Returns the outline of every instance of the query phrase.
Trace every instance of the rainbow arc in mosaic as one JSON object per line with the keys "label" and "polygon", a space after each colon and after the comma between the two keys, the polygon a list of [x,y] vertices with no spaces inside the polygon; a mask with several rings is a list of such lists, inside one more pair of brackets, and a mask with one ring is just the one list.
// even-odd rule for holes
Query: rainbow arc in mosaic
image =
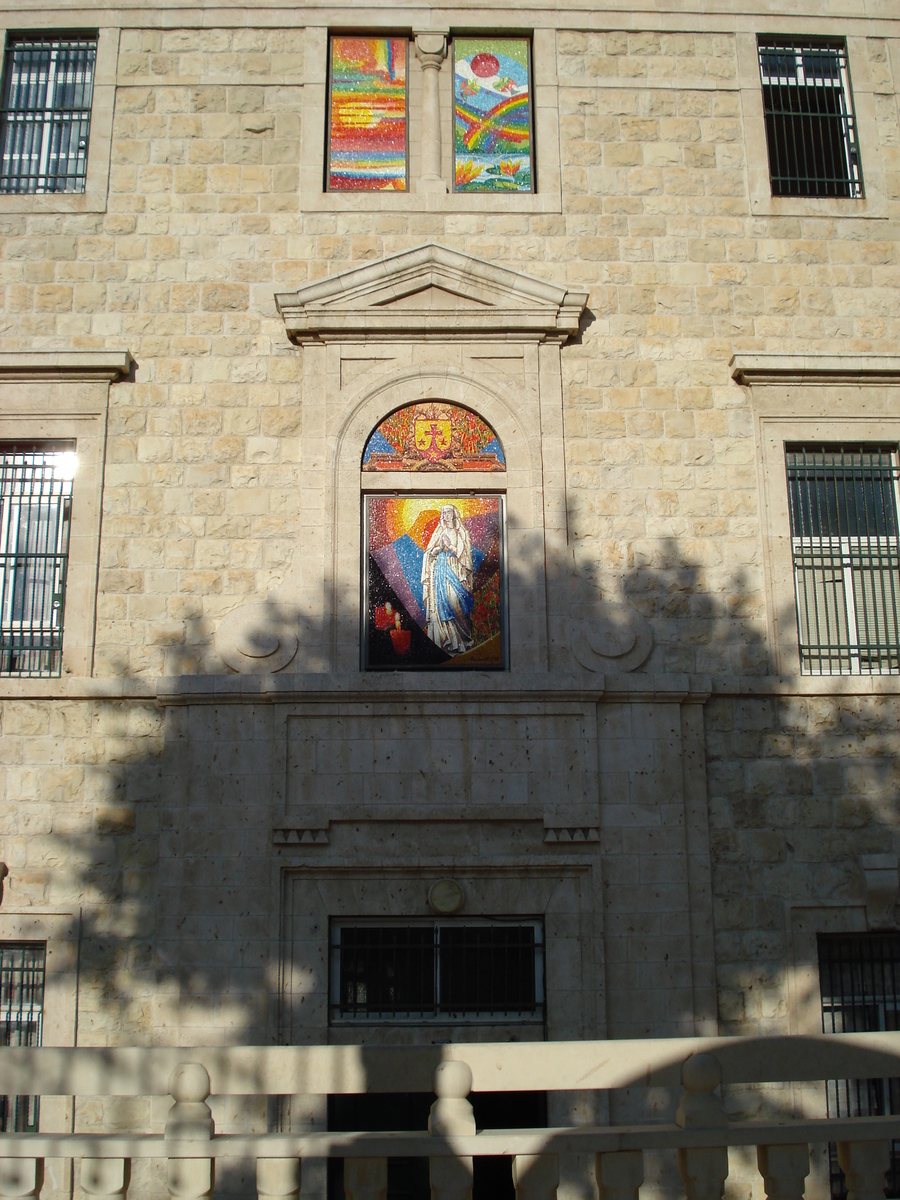
{"label": "rainbow arc in mosaic", "polygon": [[532,145],[532,106],[529,40],[524,38],[457,38],[454,42],[454,185],[457,192],[532,192],[534,188]]}
{"label": "rainbow arc in mosaic", "polygon": [[330,42],[328,189],[332,191],[407,190],[407,40],[403,38],[334,36]]}

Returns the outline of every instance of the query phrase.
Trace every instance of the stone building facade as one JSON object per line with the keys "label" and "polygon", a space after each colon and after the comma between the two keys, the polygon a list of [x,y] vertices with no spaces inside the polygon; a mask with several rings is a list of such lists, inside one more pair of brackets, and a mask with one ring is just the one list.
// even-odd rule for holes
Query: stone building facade
{"label": "stone building facade", "polygon": [[[353,5],[56,5],[26,0],[5,12],[4,106],[18,42],[84,37],[96,50],[85,177],[62,190],[4,179],[0,196],[0,446],[9,479],[28,455],[78,455],[65,510],[68,567],[53,583],[62,658],[3,653],[0,848],[6,865],[0,938],[8,947],[46,946],[43,1042],[86,1045],[613,1038],[822,1028],[822,938],[841,936],[871,946],[896,926],[900,716],[898,679],[896,459],[900,436],[900,16],[891,2],[637,4]],[[381,669],[364,606],[371,499],[472,498],[488,498],[499,514],[499,658],[482,668]],[[347,1010],[338,931],[530,928],[538,946],[530,1014],[482,1002],[422,1019]],[[453,188],[453,44],[458,37],[516,35],[530,46],[534,191],[485,193]],[[402,37],[408,49],[406,190],[327,190],[330,35]],[[828,85],[846,119],[838,182],[773,196],[767,44],[791,60],[791,87]],[[372,435],[394,411],[430,404],[476,415],[501,445],[505,470],[361,470]],[[804,453],[844,501],[879,453],[878,482],[860,484],[854,528],[801,530],[784,456]],[[15,605],[12,491],[4,492],[4,604]],[[606,1103],[586,1093],[551,1102],[550,1123],[584,1119]],[[809,612],[837,613],[847,593],[878,627],[872,637],[842,609],[817,643]],[[327,1115],[297,1099],[272,1120],[323,1123]],[[607,1115],[624,1122],[647,1098],[624,1098]],[[885,522],[863,536],[858,523],[876,507]],[[834,536],[827,567],[803,564]],[[23,635],[10,606],[2,638]],[[811,65],[834,53],[839,76]]]}

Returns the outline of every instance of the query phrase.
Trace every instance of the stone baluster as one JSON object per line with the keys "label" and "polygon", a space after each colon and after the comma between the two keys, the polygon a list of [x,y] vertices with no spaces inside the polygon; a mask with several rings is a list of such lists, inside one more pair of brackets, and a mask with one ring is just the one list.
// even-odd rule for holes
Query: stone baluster
{"label": "stone baluster", "polygon": [[598,1192],[600,1200],[638,1200],[639,1189],[644,1179],[643,1152],[639,1150],[598,1153],[595,1157],[595,1170]]}
{"label": "stone baluster", "polygon": [[0,1158],[0,1197],[16,1198],[39,1197],[44,1177],[44,1160],[40,1158]]}
{"label": "stone baluster", "polygon": [[83,1192],[94,1200],[126,1200],[131,1172],[131,1160],[127,1158],[82,1158],[80,1169],[80,1179]]}
{"label": "stone baluster", "polygon": [[515,1155],[512,1160],[512,1176],[516,1194],[516,1200],[556,1200],[559,1178],[559,1163],[558,1156],[553,1154],[541,1155]]}
{"label": "stone baluster", "polygon": [[[715,1056],[710,1054],[691,1055],[682,1066],[682,1080],[685,1090],[676,1114],[676,1123],[683,1128],[698,1128],[721,1129],[727,1125],[721,1098],[713,1093],[721,1081],[721,1068]],[[728,1171],[728,1155],[726,1146],[679,1148],[677,1152],[678,1169],[684,1183],[687,1200],[721,1200]]]}
{"label": "stone baluster", "polygon": [[441,175],[442,159],[441,136],[441,108],[439,90],[439,74],[442,63],[447,54],[447,34],[440,31],[415,32],[415,51],[423,70],[423,101],[421,114],[422,130],[422,173],[416,184],[416,191],[446,193],[448,189]]}
{"label": "stone baluster", "polygon": [[346,1200],[385,1200],[387,1193],[387,1160],[383,1158],[346,1158],[344,1162],[344,1187]]}
{"label": "stone baluster", "polygon": [[301,1182],[301,1163],[299,1158],[258,1158],[257,1163],[257,1190],[259,1200],[294,1200],[299,1194]]}
{"label": "stone baluster", "polygon": [[869,1141],[865,1142],[837,1142],[838,1162],[846,1177],[848,1200],[883,1200],[885,1187],[885,1175],[890,1165],[891,1149],[889,1141]]}
{"label": "stone baluster", "polygon": [[758,1169],[763,1178],[767,1200],[802,1200],[805,1188],[805,1181],[810,1169],[810,1158],[808,1145],[804,1143],[767,1146],[762,1145],[757,1148]]}
{"label": "stone baluster", "polygon": [[[431,1108],[427,1130],[434,1136],[475,1135],[474,1111],[467,1097],[472,1085],[471,1069],[464,1062],[449,1061],[440,1064],[435,1070],[433,1088],[437,1098]],[[473,1162],[471,1157],[435,1157],[430,1159],[431,1200],[472,1200]]]}
{"label": "stone baluster", "polygon": [[169,1111],[165,1132],[168,1162],[168,1191],[173,1200],[198,1200],[211,1195],[214,1182],[215,1166],[214,1157],[183,1157],[177,1152],[187,1143],[198,1150],[203,1143],[211,1145],[214,1132],[214,1122],[206,1100],[210,1093],[210,1078],[202,1064],[188,1062],[175,1068],[170,1079],[170,1091],[175,1101]]}

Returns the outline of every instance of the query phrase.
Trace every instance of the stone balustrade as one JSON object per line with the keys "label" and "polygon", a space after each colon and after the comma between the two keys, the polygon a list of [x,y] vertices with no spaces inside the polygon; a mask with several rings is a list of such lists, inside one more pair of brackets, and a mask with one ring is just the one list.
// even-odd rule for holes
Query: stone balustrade
{"label": "stone balustrade", "polygon": [[[172,1096],[164,1131],[7,1133],[0,1135],[0,1197],[40,1197],[46,1158],[76,1158],[81,1188],[88,1197],[127,1200],[132,1159],[166,1159],[169,1195],[175,1200],[199,1200],[212,1194],[217,1160],[255,1160],[259,1200],[286,1200],[299,1194],[303,1159],[343,1158],[346,1200],[384,1200],[388,1157],[428,1157],[433,1200],[470,1200],[475,1156],[508,1156],[518,1200],[553,1200],[558,1192],[560,1155],[593,1153],[599,1200],[637,1200],[644,1177],[644,1152],[674,1151],[687,1200],[720,1200],[728,1170],[728,1147],[754,1147],[768,1200],[802,1200],[810,1167],[810,1144],[835,1143],[851,1200],[881,1200],[892,1140],[900,1139],[900,1116],[812,1119],[781,1114],[777,1120],[728,1121],[719,1085],[806,1083],[832,1078],[869,1079],[900,1077],[900,1032],[803,1037],[786,1036],[591,1042],[467,1044],[391,1049],[352,1046],[116,1049],[0,1048],[0,1088],[9,1094],[97,1097]],[[216,1133],[208,1097],[415,1091],[435,1092],[427,1132]],[[681,1088],[675,1123],[476,1131],[470,1092],[606,1090],[641,1087]]]}

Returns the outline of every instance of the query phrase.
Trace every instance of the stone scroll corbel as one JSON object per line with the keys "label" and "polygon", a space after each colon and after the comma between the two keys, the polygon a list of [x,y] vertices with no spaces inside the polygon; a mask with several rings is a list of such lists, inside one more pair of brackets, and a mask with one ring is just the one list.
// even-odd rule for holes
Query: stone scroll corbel
{"label": "stone scroll corbel", "polygon": [[863,874],[865,894],[866,917],[868,928],[873,930],[892,928],[895,923],[894,913],[900,887],[900,870],[898,870],[898,858],[896,854],[869,854],[859,856]]}
{"label": "stone scroll corbel", "polygon": [[627,673],[635,670],[647,660],[653,647],[653,632],[649,622],[628,603],[605,600],[593,566],[577,562],[573,552],[571,558],[571,599],[569,609],[569,642],[572,655],[581,666],[591,671],[603,673]]}
{"label": "stone scroll corbel", "polygon": [[295,658],[298,648],[297,620],[283,604],[271,597],[268,601],[257,601],[233,610],[220,622],[215,635],[216,649],[223,661],[234,670],[244,674],[279,672]]}

